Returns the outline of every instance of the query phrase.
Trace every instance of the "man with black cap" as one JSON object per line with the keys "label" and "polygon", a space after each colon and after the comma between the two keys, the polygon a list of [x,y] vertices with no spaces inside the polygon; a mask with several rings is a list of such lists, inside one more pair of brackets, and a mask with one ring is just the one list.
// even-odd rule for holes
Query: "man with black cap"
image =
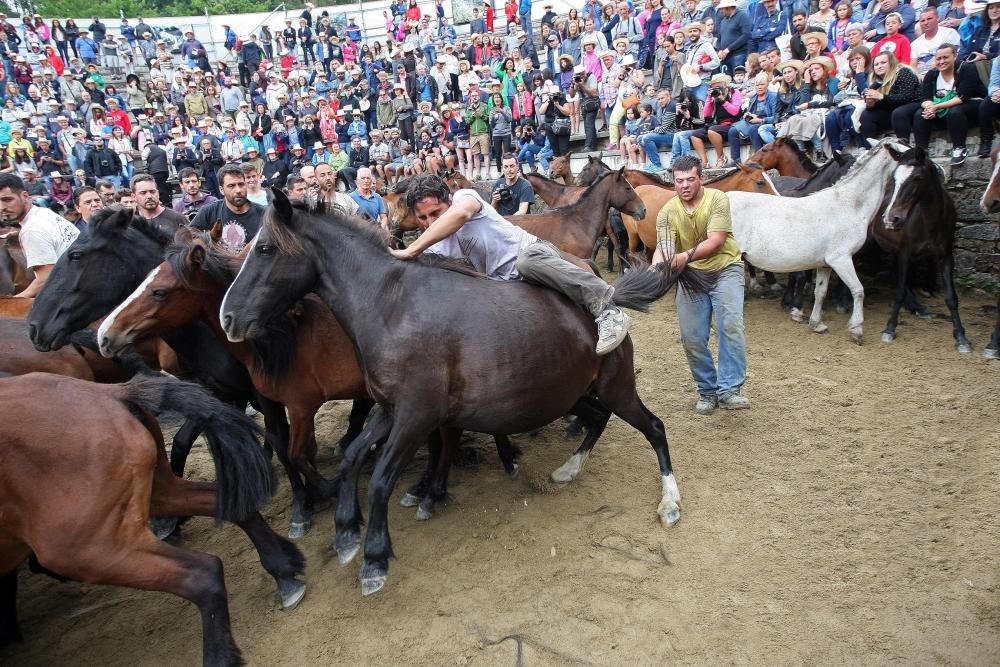
{"label": "man with black cap", "polygon": [[113,183],[116,189],[122,187],[122,164],[116,153],[106,146],[103,135],[99,135],[94,138],[94,146],[87,154],[83,166],[88,177],[94,179],[108,179]]}

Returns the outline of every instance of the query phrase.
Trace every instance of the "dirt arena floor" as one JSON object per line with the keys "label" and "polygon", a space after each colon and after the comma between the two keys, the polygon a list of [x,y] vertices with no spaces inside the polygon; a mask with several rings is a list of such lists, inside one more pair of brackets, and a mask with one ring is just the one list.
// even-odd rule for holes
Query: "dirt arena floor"
{"label": "dirt arena floor", "polygon": [[[391,526],[396,553],[385,590],[363,599],[357,580],[359,562],[342,569],[330,555],[333,512],[323,512],[301,544],[308,558],[308,593],[298,610],[283,612],[247,538],[231,525],[215,530],[206,518],[189,522],[179,543],[222,556],[225,565],[235,638],[253,665],[470,665],[863,664],[1000,665],[1000,363],[981,359],[995,314],[988,299],[965,295],[961,308],[976,352],[962,357],[954,351],[943,300],[930,298],[933,321],[904,317],[895,344],[878,342],[889,306],[884,290],[868,299],[865,345],[855,346],[846,333],[847,314],[827,313],[831,334],[820,336],[786,318],[774,300],[752,298],[746,308],[750,376],[745,392],[755,401],[751,411],[696,417],[691,378],[680,346],[672,298],[634,319],[639,390],[647,405],[666,422],[682,497],[682,521],[670,531],[659,526],[655,513],[661,486],[652,450],[639,434],[614,418],[578,481],[560,488],[547,477],[575,448],[559,424],[513,438],[523,450],[520,478],[508,480],[484,437],[471,436],[465,444],[483,453],[483,463],[453,471],[450,502],[429,522],[416,523],[413,510],[392,505]],[[163,594],[61,583],[22,571],[19,600],[25,643],[0,652],[0,665],[192,665],[200,662],[201,628],[194,606]],[[347,405],[329,405],[317,419],[321,445],[331,447],[346,426]],[[276,529],[287,530],[289,495],[286,483],[266,511]],[[212,464],[199,444],[192,475],[210,474]],[[337,463],[325,449],[323,467],[332,475]],[[399,486],[415,481],[418,459]]]}

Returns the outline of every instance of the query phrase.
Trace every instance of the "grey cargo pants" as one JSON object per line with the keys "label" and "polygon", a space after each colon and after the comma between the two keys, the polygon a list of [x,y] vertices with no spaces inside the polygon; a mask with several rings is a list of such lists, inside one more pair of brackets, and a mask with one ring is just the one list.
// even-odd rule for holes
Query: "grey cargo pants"
{"label": "grey cargo pants", "polygon": [[527,281],[548,287],[561,293],[593,314],[596,318],[611,304],[614,288],[606,283],[603,279],[575,265],[563,258],[557,247],[548,241],[539,240],[524,248],[519,254],[516,267],[521,277]]}

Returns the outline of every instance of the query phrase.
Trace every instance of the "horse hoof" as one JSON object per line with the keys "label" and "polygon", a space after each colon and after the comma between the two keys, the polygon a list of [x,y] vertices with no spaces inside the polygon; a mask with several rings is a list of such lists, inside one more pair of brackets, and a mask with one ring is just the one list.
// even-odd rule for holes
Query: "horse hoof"
{"label": "horse hoof", "polygon": [[295,579],[291,579],[286,582],[279,582],[278,587],[278,592],[283,610],[292,610],[297,607],[304,597],[306,589],[306,583]]}
{"label": "horse hoof", "polygon": [[790,316],[791,320],[798,323],[802,323],[804,320],[803,312],[801,310],[793,308],[790,312]]}
{"label": "horse hoof", "polygon": [[169,537],[177,528],[180,520],[176,517],[170,517],[159,516],[150,518],[148,525],[150,529],[158,540],[162,541]]}
{"label": "horse hoof", "polygon": [[917,312],[913,314],[921,320],[928,321],[932,319],[932,315],[927,311],[923,311]]}
{"label": "horse hoof", "polygon": [[383,568],[379,566],[370,564],[366,562],[362,567],[360,577],[362,591],[362,595],[367,597],[381,590],[385,585],[387,581],[387,571]]}
{"label": "horse hoof", "polygon": [[881,343],[892,343],[895,339],[897,335],[887,332],[883,332],[881,335]]}
{"label": "horse hoof", "polygon": [[813,332],[820,334],[827,334],[829,331],[828,326],[823,323],[818,323],[816,324],[810,324],[810,327]]}
{"label": "horse hoof", "polygon": [[858,345],[863,345],[863,337],[862,333],[851,332],[851,336],[853,341]]}
{"label": "horse hoof", "polygon": [[664,528],[672,528],[680,519],[680,509],[677,503],[663,499],[657,510],[658,517]]}
{"label": "horse hoof", "polygon": [[292,540],[302,539],[311,527],[311,521],[305,521],[303,522],[292,522],[289,527],[288,534],[288,538]]}
{"label": "horse hoof", "polygon": [[423,499],[413,494],[408,492],[400,499],[400,505],[403,507],[417,507],[421,502]]}
{"label": "horse hoof", "polygon": [[967,341],[957,342],[956,347],[958,353],[964,354],[968,354],[972,352],[972,345]]}
{"label": "horse hoof", "polygon": [[415,514],[416,521],[424,521],[428,520],[433,517],[433,505],[425,507],[422,503],[418,508]]}
{"label": "horse hoof", "polygon": [[996,348],[989,348],[989,347],[984,350],[983,355],[984,358],[993,360],[1000,359],[1000,351]]}
{"label": "horse hoof", "polygon": [[334,548],[337,554],[338,561],[341,566],[345,566],[352,562],[356,555],[359,553],[361,544],[360,539],[360,534],[344,531],[342,535],[339,532],[335,540]]}
{"label": "horse hoof", "polygon": [[511,480],[517,480],[519,473],[519,465],[515,463],[512,467],[508,474]]}

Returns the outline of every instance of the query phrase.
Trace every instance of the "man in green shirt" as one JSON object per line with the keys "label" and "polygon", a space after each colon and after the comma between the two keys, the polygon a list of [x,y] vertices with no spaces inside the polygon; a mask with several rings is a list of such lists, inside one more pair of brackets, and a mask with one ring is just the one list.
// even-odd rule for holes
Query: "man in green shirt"
{"label": "man in green shirt", "polygon": [[[750,408],[750,401],[739,393],[747,375],[743,315],[744,273],[741,252],[733,235],[729,202],[726,193],[703,187],[702,163],[696,156],[684,156],[675,161],[673,167],[674,184],[677,195],[662,208],[657,217],[657,245],[653,265],[661,263],[669,256],[675,269],[690,268],[718,275],[713,286],[706,294],[690,293],[678,285],[676,305],[683,346],[700,396],[694,412],[708,416],[720,406],[724,409]],[[708,346],[713,315],[719,342],[718,370]]]}
{"label": "man in green shirt", "polygon": [[464,114],[464,119],[469,128],[470,140],[471,167],[468,176],[470,180],[474,178],[473,174],[478,174],[478,179],[483,180],[482,166],[486,167],[488,177],[490,148],[489,143],[489,110],[488,105],[482,104],[479,93],[475,91],[469,91],[469,105]]}

